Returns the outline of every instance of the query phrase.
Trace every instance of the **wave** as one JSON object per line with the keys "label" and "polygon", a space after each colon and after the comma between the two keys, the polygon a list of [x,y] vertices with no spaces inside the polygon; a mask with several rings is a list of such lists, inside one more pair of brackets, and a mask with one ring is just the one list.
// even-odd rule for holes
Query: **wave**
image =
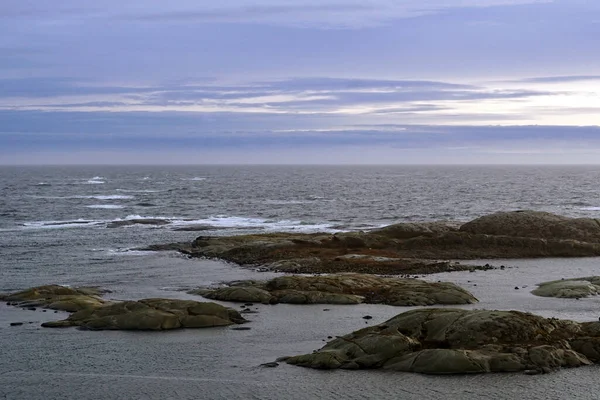
{"label": "wave", "polygon": [[123,195],[91,195],[89,196],[75,196],[72,198],[98,199],[96,200],[116,200],[133,199],[134,197],[135,196]]}
{"label": "wave", "polygon": [[124,189],[116,189],[116,191],[122,192],[141,193],[157,193],[162,191],[160,190],[142,190]]}
{"label": "wave", "polygon": [[194,177],[192,178],[182,178],[182,180],[191,181],[203,181],[207,179],[206,177]]}
{"label": "wave", "polygon": [[52,184],[45,182],[40,182],[34,185],[35,186],[52,186]]}
{"label": "wave", "polygon": [[219,215],[203,219],[189,219],[171,220],[172,224],[177,226],[194,225],[204,225],[216,228],[247,229],[255,229],[267,231],[318,232],[335,232],[339,230],[333,229],[331,223],[320,223],[292,220],[273,220],[258,218],[239,217],[233,216]]}
{"label": "wave", "polygon": [[100,204],[98,205],[92,205],[84,206],[88,208],[99,209],[121,209],[125,207],[121,205],[107,204]]}
{"label": "wave", "polygon": [[584,208],[579,208],[579,210],[588,211],[600,211],[600,207],[582,207]]}
{"label": "wave", "polygon": [[[142,225],[156,228],[162,226],[174,227],[205,226],[204,230],[219,229],[248,229],[266,232],[298,232],[302,233],[323,232],[333,233],[340,231],[339,226],[334,226],[328,222],[312,222],[293,220],[278,220],[220,215],[201,219],[157,216],[144,216],[133,214],[125,217],[108,220],[82,220],[84,219],[61,221],[37,221],[24,223],[23,226],[27,228],[49,229],[56,228],[80,228],[84,227],[95,228],[115,228],[137,226]],[[97,205],[101,206],[111,206],[109,205]]]}
{"label": "wave", "polygon": [[27,228],[49,229],[68,228],[76,228],[96,226],[102,223],[103,221],[78,219],[79,220],[55,221],[40,221],[26,222],[22,225]]}

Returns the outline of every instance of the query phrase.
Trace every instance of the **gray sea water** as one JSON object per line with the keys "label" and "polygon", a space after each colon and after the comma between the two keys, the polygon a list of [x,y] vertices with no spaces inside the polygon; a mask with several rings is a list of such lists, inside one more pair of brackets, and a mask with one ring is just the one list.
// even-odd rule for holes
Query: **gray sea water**
{"label": "gray sea water", "polygon": [[[119,299],[135,299],[147,297],[201,298],[188,295],[180,290],[216,282],[247,278],[265,279],[274,276],[216,261],[191,260],[175,253],[140,252],[132,249],[154,243],[190,240],[197,236],[280,231],[310,232],[365,229],[401,221],[444,220],[464,221],[498,210],[531,209],[549,211],[572,216],[600,217],[600,167],[273,167],[131,167],[0,167],[0,292],[8,292],[42,284],[98,285],[114,291],[108,296]],[[250,315],[249,331],[237,331],[225,328],[163,332],[89,332],[72,329],[54,330],[39,328],[41,322],[65,317],[59,313],[23,310],[1,304],[0,309],[0,399],[139,399],[396,399],[597,399],[600,386],[597,367],[575,369],[539,376],[508,374],[439,377],[372,371],[318,371],[283,365],[273,369],[258,366],[278,357],[309,352],[322,346],[327,336],[344,334],[365,326],[364,315],[373,315],[370,325],[381,322],[407,309],[377,305],[341,306],[255,305],[260,313]],[[597,320],[600,315],[600,299],[565,300],[537,298],[529,292],[539,281],[600,274],[600,258],[538,260],[494,260],[510,268],[483,272],[436,274],[425,279],[453,281],[472,291],[481,301],[475,308],[518,309],[543,315],[580,320]],[[158,220],[160,224],[109,227],[112,223],[144,218]],[[177,231],[191,225],[204,227],[202,232]],[[10,322],[25,322],[24,326],[12,327]]]}

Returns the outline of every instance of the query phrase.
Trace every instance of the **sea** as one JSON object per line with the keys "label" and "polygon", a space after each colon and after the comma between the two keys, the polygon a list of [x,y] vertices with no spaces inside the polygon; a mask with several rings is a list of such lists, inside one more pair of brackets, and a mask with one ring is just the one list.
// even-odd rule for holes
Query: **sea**
{"label": "sea", "polygon": [[[152,252],[139,250],[148,245],[192,240],[197,236],[276,232],[331,232],[365,230],[400,222],[443,220],[461,222],[494,212],[527,209],[546,211],[574,217],[600,217],[600,166],[80,166],[0,167],[0,294],[44,284],[101,287],[112,291],[105,296],[112,299],[175,298],[206,300],[186,293],[188,289],[241,279],[267,279],[278,275],[215,260],[191,259],[175,252]],[[280,357],[308,353],[325,345],[328,336],[343,335],[411,309],[380,305],[255,305],[256,314],[248,314],[250,330],[238,331],[229,327],[161,332],[91,331],[40,328],[41,322],[66,318],[67,314],[41,310],[29,311],[0,303],[0,399],[533,399],[596,399],[600,397],[599,366],[568,369],[545,375],[504,374],[436,376],[380,371],[319,371],[281,364],[273,369],[261,366]],[[452,281],[471,291],[481,302],[465,308],[512,309],[580,321],[599,320],[600,297],[577,300],[541,298],[530,293],[537,283],[554,279],[600,275],[600,258],[472,261],[477,264],[486,262],[507,267],[488,271],[440,273],[422,279]]]}

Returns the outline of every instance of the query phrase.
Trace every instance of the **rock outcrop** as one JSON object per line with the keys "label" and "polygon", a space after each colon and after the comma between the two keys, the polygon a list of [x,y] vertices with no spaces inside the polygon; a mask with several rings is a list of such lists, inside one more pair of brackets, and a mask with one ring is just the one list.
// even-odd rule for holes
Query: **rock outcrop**
{"label": "rock outcrop", "polygon": [[263,270],[297,273],[331,273],[346,272],[401,275],[406,274],[425,274],[460,270],[483,269],[487,267],[460,264],[444,260],[501,258],[568,257],[600,256],[600,220],[585,218],[569,218],[544,212],[530,211],[514,211],[497,213],[479,218],[460,226],[450,223],[402,223],[364,232],[341,232],[334,234],[317,233],[313,234],[289,233],[256,234],[225,237],[219,236],[200,236],[190,243],[179,243],[149,246],[145,250],[178,250],[192,257],[216,258],[246,266],[259,267]]}
{"label": "rock outcrop", "polygon": [[99,307],[103,305],[105,301],[99,297],[104,291],[97,288],[73,288],[56,285],[45,285],[19,292],[6,295],[1,300],[8,302],[12,305],[26,308],[35,307],[71,312],[75,312],[83,309]]}
{"label": "rock outcrop", "polygon": [[588,218],[570,218],[545,212],[525,210],[512,212],[500,212],[478,218],[461,226],[459,231],[475,234],[482,234],[502,236],[537,238],[555,240],[571,240],[592,243],[600,243],[600,220]]}
{"label": "rock outcrop", "polygon": [[545,297],[570,298],[582,298],[597,295],[600,293],[600,276],[594,276],[590,277],[569,279],[565,279],[547,282],[539,284],[537,289],[533,290],[531,293],[538,296]]}
{"label": "rock outcrop", "polygon": [[211,299],[223,301],[246,302],[258,302],[266,304],[286,303],[297,304],[356,304],[360,303],[383,304],[398,306],[418,306],[452,304],[470,304],[478,301],[467,291],[450,282],[440,282],[436,283],[415,279],[389,278],[363,274],[339,274],[337,275],[303,276],[294,275],[279,277],[265,282],[253,281],[240,281],[231,283],[228,287],[216,289],[203,289],[190,292]]}
{"label": "rock outcrop", "polygon": [[458,309],[420,309],[403,313],[381,324],[360,330],[333,340],[312,354],[283,358],[288,364],[320,369],[366,369],[381,368],[389,370],[430,374],[452,374],[525,371],[529,373],[546,372],[562,367],[577,367],[591,364],[600,360],[600,323],[594,322],[581,324],[570,321],[539,317],[532,314],[515,311],[464,310]]}
{"label": "rock outcrop", "polygon": [[186,300],[158,299],[143,299],[145,300],[117,302],[100,307],[84,309],[73,314],[63,321],[49,322],[41,325],[45,327],[68,327],[75,326],[87,329],[98,330],[166,330],[184,328],[200,328],[224,326],[246,322],[244,318],[235,310],[213,303],[204,303]]}
{"label": "rock outcrop", "polygon": [[56,285],[47,285],[29,289],[19,292],[0,296],[1,301],[6,301],[9,305],[27,308],[45,308],[73,313],[66,320],[43,323],[43,327],[68,327],[75,326],[88,329],[103,330],[107,329],[116,330],[162,330],[184,328],[198,328],[224,326],[246,322],[239,312],[215,303],[173,299],[162,299],[158,298],[135,301],[111,301],[100,299],[100,294],[108,292],[95,288],[72,288]]}

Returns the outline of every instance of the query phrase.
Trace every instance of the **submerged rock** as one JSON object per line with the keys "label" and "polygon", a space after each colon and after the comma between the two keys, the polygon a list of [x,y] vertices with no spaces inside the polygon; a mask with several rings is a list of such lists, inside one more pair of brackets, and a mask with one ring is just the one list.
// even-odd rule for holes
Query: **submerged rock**
{"label": "submerged rock", "polygon": [[532,291],[531,293],[538,296],[544,297],[573,298],[577,299],[600,294],[600,276],[593,276],[590,277],[567,279],[546,282],[538,284],[538,288]]}
{"label": "submerged rock", "polygon": [[182,328],[200,328],[224,326],[246,322],[244,318],[236,311],[214,303],[204,303],[186,300],[160,299],[143,299],[145,300],[117,302],[100,307],[84,309],[73,314],[65,320],[60,321],[43,323],[42,327],[68,327],[75,326],[87,329],[98,330],[166,330]]}
{"label": "submerged rock", "polygon": [[575,367],[592,364],[600,359],[600,322],[583,324],[552,318],[548,319],[531,314],[515,311],[468,310],[454,309],[420,309],[403,313],[381,324],[365,328],[330,341],[323,348],[311,354],[285,358],[288,364],[320,369],[367,369],[380,368],[397,371],[431,374],[456,374],[493,372],[548,371],[563,367]]}
{"label": "submerged rock", "polygon": [[105,301],[99,297],[104,292],[97,288],[73,288],[57,285],[46,285],[28,289],[20,292],[9,294],[4,296],[3,300],[12,303],[10,305],[31,309],[39,307],[62,311],[73,312],[88,308],[95,308],[103,305]]}
{"label": "submerged rock", "polygon": [[355,304],[364,303],[386,304],[398,306],[417,306],[443,304],[470,304],[478,301],[467,291],[454,284],[446,282],[433,283],[415,279],[390,278],[364,274],[339,274],[337,275],[303,276],[295,275],[278,277],[265,282],[255,281],[240,281],[232,283],[228,287],[216,289],[203,289],[191,291],[192,294],[198,294],[210,299],[223,301],[246,302],[259,302],[265,304],[283,303],[300,304]]}
{"label": "submerged rock", "polygon": [[170,224],[170,221],[164,219],[154,218],[137,218],[133,219],[128,219],[116,221],[111,222],[106,225],[107,228],[115,228],[127,226],[138,225],[166,225]]}

